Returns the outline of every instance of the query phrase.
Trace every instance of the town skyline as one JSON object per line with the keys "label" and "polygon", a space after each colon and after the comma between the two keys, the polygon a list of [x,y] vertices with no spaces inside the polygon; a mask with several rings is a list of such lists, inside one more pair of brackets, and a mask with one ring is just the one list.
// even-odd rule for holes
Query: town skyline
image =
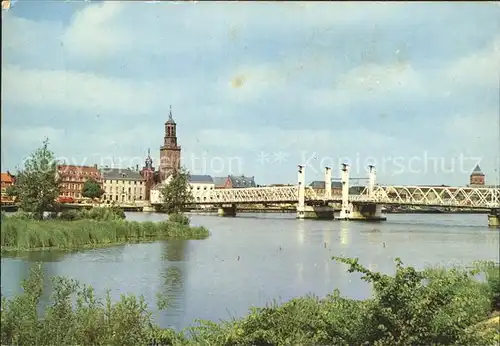
{"label": "town skyline", "polygon": [[[261,184],[296,182],[296,164],[311,163],[313,169],[306,170],[306,180],[322,179],[321,161],[337,170],[343,157],[351,160],[353,169],[365,171],[368,158],[374,158],[379,182],[389,184],[435,184],[464,185],[476,164],[480,165],[490,185],[498,181],[498,127],[499,110],[497,70],[500,59],[499,6],[491,3],[437,4],[338,4],[183,4],[159,3],[154,5],[137,3],[52,3],[28,6],[21,0],[2,13],[4,30],[2,171],[16,172],[16,166],[47,137],[56,156],[68,158],[69,164],[99,164],[103,160],[143,165],[149,147],[155,166],[159,166],[159,153],[170,104],[177,124],[182,164],[194,174],[255,176]],[[225,162],[226,168],[211,173],[210,163]],[[134,22],[134,33],[126,26]],[[236,168],[227,166],[231,159]],[[395,158],[402,162],[399,169]]]}

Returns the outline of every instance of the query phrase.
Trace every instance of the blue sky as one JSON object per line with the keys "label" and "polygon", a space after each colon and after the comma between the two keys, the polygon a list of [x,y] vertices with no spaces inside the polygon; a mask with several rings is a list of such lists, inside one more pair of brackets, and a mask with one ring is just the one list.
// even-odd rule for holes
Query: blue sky
{"label": "blue sky", "polygon": [[366,165],[373,163],[377,168],[379,182],[385,184],[466,184],[469,173],[478,162],[492,185],[497,183],[499,146],[500,6],[496,3],[298,3],[230,3],[50,2],[19,0],[7,11],[2,11],[3,58],[2,63],[2,171],[13,170],[47,136],[55,154],[70,163],[133,166],[142,163],[149,147],[157,163],[170,104],[178,126],[178,140],[183,149],[183,163],[192,173],[213,175],[242,174],[255,176],[258,183],[296,182],[296,164],[306,164],[306,180],[323,179],[323,165],[333,166],[334,176],[339,177],[339,163],[344,160],[352,164],[353,176],[366,176]]}

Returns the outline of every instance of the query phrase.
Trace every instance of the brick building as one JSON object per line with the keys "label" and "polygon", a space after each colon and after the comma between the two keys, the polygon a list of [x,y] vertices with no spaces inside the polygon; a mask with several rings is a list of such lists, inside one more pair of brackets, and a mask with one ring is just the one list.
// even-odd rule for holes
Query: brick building
{"label": "brick building", "polygon": [[153,161],[150,155],[150,151],[148,148],[148,155],[146,159],[145,160],[145,164],[140,173],[144,181],[145,191],[145,200],[150,200],[151,189],[152,189],[156,182],[155,181],[155,169],[153,165]]}
{"label": "brick building", "polygon": [[15,177],[9,172],[5,172],[7,173],[1,173],[1,202],[4,203],[10,203],[14,201],[14,198],[10,196],[7,196],[6,192],[8,187],[14,185],[15,183]]}
{"label": "brick building", "polygon": [[60,197],[70,197],[77,200],[82,198],[82,191],[84,183],[91,178],[100,184],[102,189],[103,180],[100,172],[96,165],[92,166],[61,165],[57,166],[57,174],[61,181],[60,184]]}
{"label": "brick building", "polygon": [[[324,194],[325,192],[325,182],[323,181],[313,181],[308,185],[318,194]],[[341,195],[342,193],[342,182],[340,181],[332,181],[331,185],[331,189],[332,195]],[[365,187],[364,186],[360,186],[352,185],[353,186],[349,186],[349,194],[350,194],[354,195],[359,194],[363,191]]]}
{"label": "brick building", "polygon": [[179,170],[181,166],[180,158],[181,154],[181,147],[177,143],[176,128],[176,124],[174,120],[173,121],[171,106],[170,108],[169,117],[165,125],[164,142],[160,149],[160,164],[159,171],[162,182],[175,172]]}
{"label": "brick building", "polygon": [[256,187],[256,185],[254,177],[236,176],[230,175],[226,177],[213,177],[215,188],[217,189],[226,188],[245,188]]}
{"label": "brick building", "polygon": [[[324,193],[325,189],[325,181],[313,181],[309,184],[309,188],[310,187],[318,193]],[[332,181],[331,186],[332,194],[341,194],[342,190],[342,183],[339,181]]]}
{"label": "brick building", "polygon": [[470,185],[473,186],[484,186],[485,184],[485,175],[481,170],[479,166],[480,165],[476,165],[470,176]]}

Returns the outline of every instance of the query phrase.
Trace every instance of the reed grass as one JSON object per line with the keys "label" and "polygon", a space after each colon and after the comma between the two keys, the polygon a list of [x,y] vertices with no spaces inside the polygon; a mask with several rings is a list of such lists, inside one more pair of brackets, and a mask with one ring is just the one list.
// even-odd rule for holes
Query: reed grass
{"label": "reed grass", "polygon": [[119,220],[104,220],[82,219],[73,221],[55,220],[35,220],[27,218],[7,217],[2,217],[0,239],[2,251],[22,251],[52,249],[65,250],[76,250],[81,248],[96,247],[127,243],[146,242],[171,239],[206,239],[209,235],[209,231],[203,227],[195,227],[171,221],[153,222],[142,222]]}

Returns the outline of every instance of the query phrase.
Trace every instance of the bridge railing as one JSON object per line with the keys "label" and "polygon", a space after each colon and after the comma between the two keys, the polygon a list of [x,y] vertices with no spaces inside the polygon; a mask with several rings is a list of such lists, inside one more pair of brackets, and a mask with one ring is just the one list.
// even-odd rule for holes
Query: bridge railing
{"label": "bridge railing", "polygon": [[388,186],[376,185],[372,193],[366,188],[361,192],[362,200],[371,201],[382,204],[415,205],[476,208],[498,208],[500,200],[500,188],[484,188],[462,187],[434,187],[412,186]]}
{"label": "bridge railing", "polygon": [[[359,194],[352,194],[348,196],[350,202],[369,202],[383,204],[461,207],[472,208],[498,208],[500,199],[500,188],[441,187],[403,186],[391,186],[375,185],[372,191],[367,187],[363,188]],[[243,204],[280,203],[285,204],[298,202],[298,186],[274,186],[268,187],[221,189],[217,189],[196,194],[194,204],[203,204],[207,205],[218,204]],[[306,202],[320,201],[325,202],[338,202],[342,200],[342,196],[339,190],[332,191],[332,197],[326,198],[324,190],[316,190],[310,187],[305,187],[305,198]]]}

